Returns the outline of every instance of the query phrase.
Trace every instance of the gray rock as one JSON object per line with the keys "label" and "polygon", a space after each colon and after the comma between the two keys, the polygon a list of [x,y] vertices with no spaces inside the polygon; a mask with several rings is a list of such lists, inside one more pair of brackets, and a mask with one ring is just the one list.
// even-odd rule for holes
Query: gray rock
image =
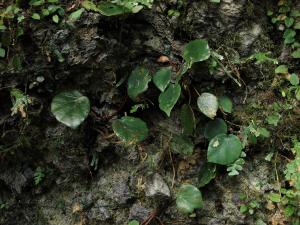
{"label": "gray rock", "polygon": [[130,210],[129,215],[129,220],[134,220],[141,221],[145,220],[145,219],[150,213],[152,211],[142,206],[141,203],[137,203],[133,205]]}
{"label": "gray rock", "polygon": [[170,190],[168,186],[164,180],[163,180],[162,176],[157,173],[156,173],[148,180],[145,192],[147,197],[165,197],[169,198],[171,197]]}

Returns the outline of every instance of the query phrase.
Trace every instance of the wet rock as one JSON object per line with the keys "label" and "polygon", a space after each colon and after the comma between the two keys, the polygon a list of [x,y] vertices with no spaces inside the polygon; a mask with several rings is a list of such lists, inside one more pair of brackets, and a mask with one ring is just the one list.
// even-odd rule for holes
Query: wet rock
{"label": "wet rock", "polygon": [[151,197],[164,197],[169,198],[171,197],[170,190],[168,186],[162,177],[162,176],[157,173],[156,173],[148,180],[145,192],[146,196]]}

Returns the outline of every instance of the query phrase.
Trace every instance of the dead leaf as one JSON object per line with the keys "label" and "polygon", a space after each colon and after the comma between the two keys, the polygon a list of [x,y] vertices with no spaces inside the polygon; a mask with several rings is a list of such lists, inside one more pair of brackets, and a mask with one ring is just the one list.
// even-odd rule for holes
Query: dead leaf
{"label": "dead leaf", "polygon": [[162,56],[164,55],[160,56],[157,60],[157,62],[162,63],[166,63],[170,61],[168,57],[166,56]]}

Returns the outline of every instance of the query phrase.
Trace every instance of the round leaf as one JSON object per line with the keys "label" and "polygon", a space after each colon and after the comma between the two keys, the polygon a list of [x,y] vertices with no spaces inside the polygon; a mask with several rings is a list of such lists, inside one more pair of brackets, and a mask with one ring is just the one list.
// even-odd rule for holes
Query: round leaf
{"label": "round leaf", "polygon": [[227,132],[227,126],[226,122],[223,119],[217,118],[216,119],[207,123],[204,130],[204,136],[208,139],[210,140],[216,136],[220,134],[226,134]]}
{"label": "round leaf", "polygon": [[167,114],[167,116],[170,116],[171,111],[175,105],[179,98],[181,93],[181,88],[179,84],[170,84],[166,91],[162,92],[159,97],[159,108]]}
{"label": "round leaf", "polygon": [[68,91],[62,92],[55,96],[52,101],[51,106],[51,112],[53,113],[57,120],[68,126],[72,128],[75,128],[79,126],[85,119],[87,117],[90,110],[90,103],[88,98],[84,96],[78,91],[74,90],[75,91]]}
{"label": "round leaf", "polygon": [[177,192],[176,203],[177,207],[181,212],[189,214],[189,213],[193,213],[194,209],[202,208],[203,206],[203,202],[201,193],[199,190],[199,189],[192,185],[188,184],[183,184],[180,188],[178,194]]}
{"label": "round leaf", "polygon": [[162,68],[154,75],[153,80],[154,83],[159,90],[163,92],[165,90],[169,83],[171,78],[171,72],[170,68]]}
{"label": "round leaf", "polygon": [[132,100],[136,100],[136,97],[148,89],[148,84],[151,80],[151,77],[148,70],[142,67],[136,67],[138,68],[134,69],[129,77],[128,82],[127,91],[129,96]]}
{"label": "round leaf", "polygon": [[223,96],[218,99],[219,106],[224,112],[228,113],[232,113],[233,108],[233,104],[231,100],[228,96]]}
{"label": "round leaf", "polygon": [[142,141],[148,136],[148,130],[147,126],[145,122],[138,118],[127,116],[125,116],[120,119],[116,120],[112,123],[112,126],[113,130],[118,137],[123,141],[129,143],[134,143]]}
{"label": "round leaf", "polygon": [[172,138],[171,144],[171,148],[173,152],[178,153],[184,155],[191,155],[193,153],[194,145],[192,141],[188,138],[180,135],[174,135]]}
{"label": "round leaf", "polygon": [[242,144],[238,137],[234,135],[230,134],[231,135],[220,134],[213,138],[210,142],[208,148],[207,159],[208,157],[208,162],[210,162],[223,165],[228,165],[232,163],[240,157],[242,149]]}
{"label": "round leaf", "polygon": [[212,119],[215,117],[218,109],[218,101],[217,97],[210,93],[202,93],[198,98],[197,103],[198,107],[203,114]]}
{"label": "round leaf", "polygon": [[185,48],[183,53],[183,57],[187,63],[188,62],[191,64],[195,62],[198,62],[203,61],[209,58],[210,56],[210,51],[209,46],[207,40],[203,39],[197,39],[199,40],[194,40],[188,43]]}

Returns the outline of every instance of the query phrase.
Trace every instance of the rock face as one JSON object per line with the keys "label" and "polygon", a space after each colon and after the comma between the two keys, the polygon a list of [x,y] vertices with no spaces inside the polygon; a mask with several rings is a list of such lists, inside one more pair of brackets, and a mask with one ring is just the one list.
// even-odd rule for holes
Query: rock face
{"label": "rock face", "polygon": [[[271,1],[222,0],[220,4],[214,4],[209,1],[189,0],[180,10],[180,18],[170,18],[163,9],[167,9],[178,1],[165,1],[170,5],[154,6],[152,10],[144,10],[139,13],[115,17],[106,17],[86,10],[74,26],[59,26],[36,22],[28,24],[19,46],[24,61],[22,73],[6,67],[0,61],[0,123],[2,131],[0,142],[0,207],[0,225],[122,225],[133,219],[141,222],[168,200],[173,200],[180,182],[196,182],[197,172],[203,163],[193,159],[191,163],[177,156],[172,161],[165,146],[168,140],[162,139],[166,132],[181,132],[179,117],[166,118],[157,111],[153,112],[152,108],[141,113],[149,125],[151,132],[149,142],[138,146],[124,146],[111,136],[110,120],[130,109],[126,94],[126,84],[121,82],[137,65],[144,64],[153,72],[157,68],[163,66],[156,61],[162,55],[167,55],[175,64],[182,62],[181,51],[187,41],[198,38],[207,38],[212,49],[221,50],[238,60],[251,54],[256,51],[272,51],[273,42],[266,29],[266,5]],[[205,209],[196,212],[196,216],[192,218],[178,213],[174,204],[170,204],[158,216],[168,224],[188,225],[201,224],[233,225],[240,224],[256,224],[253,220],[240,215],[236,195],[240,192],[256,195],[269,189],[272,182],[265,165],[257,164],[257,168],[261,173],[252,172],[249,165],[238,181],[220,177],[217,183],[212,183],[203,192]],[[55,93],[66,89],[77,89],[89,97],[92,107],[92,112],[86,121],[75,131],[58,123],[49,111],[51,100]],[[28,107],[28,120],[23,119],[18,115],[11,116],[11,100],[8,87],[16,87],[23,90],[34,99],[34,105]],[[215,82],[224,81],[224,73],[219,75],[220,80],[215,81],[206,68],[195,65],[187,79],[196,89],[203,90],[215,86]],[[262,79],[256,68],[241,68],[241,75],[245,81]],[[39,186],[34,185],[34,172],[38,166],[44,168],[45,177]],[[191,168],[189,172],[177,175],[174,187],[170,188],[173,178],[173,167]],[[199,140],[195,150],[199,160],[204,160],[201,148],[204,140]],[[259,179],[266,180],[261,189],[255,191],[253,184]],[[149,90],[148,99],[156,99],[159,93],[154,88]],[[241,96],[239,90],[232,87],[232,95]],[[2,147],[9,152],[2,155]],[[228,84],[231,88],[233,84],[229,79]],[[235,120],[243,120],[237,116]]]}

